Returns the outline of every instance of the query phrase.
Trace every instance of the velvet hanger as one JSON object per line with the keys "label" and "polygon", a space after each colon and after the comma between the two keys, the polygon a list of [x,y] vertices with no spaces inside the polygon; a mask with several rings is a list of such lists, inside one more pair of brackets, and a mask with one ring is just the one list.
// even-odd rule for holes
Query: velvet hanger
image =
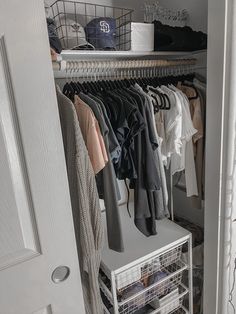
{"label": "velvet hanger", "polygon": [[75,82],[71,82],[70,84],[73,89],[75,94],[77,95],[81,92],[80,91],[76,83]]}
{"label": "velvet hanger", "polygon": [[166,100],[165,110],[170,110],[171,106],[170,100],[168,96],[169,95],[164,94],[163,95]]}
{"label": "velvet hanger", "polygon": [[92,94],[96,94],[96,91],[91,83],[92,82],[83,82],[82,85],[86,91],[91,93]]}
{"label": "velvet hanger", "polygon": [[186,76],[184,82],[183,80],[183,85],[188,86],[194,89],[195,93],[195,96],[194,97],[190,97],[189,100],[193,100],[198,98],[199,96],[199,95],[198,91],[194,85],[191,81],[192,80],[193,82],[194,75],[188,75],[190,76]]}
{"label": "velvet hanger", "polygon": [[161,103],[159,106],[160,109],[165,109],[165,100],[162,93],[161,93],[155,89],[153,87],[149,86],[149,90],[155,93],[159,96]]}

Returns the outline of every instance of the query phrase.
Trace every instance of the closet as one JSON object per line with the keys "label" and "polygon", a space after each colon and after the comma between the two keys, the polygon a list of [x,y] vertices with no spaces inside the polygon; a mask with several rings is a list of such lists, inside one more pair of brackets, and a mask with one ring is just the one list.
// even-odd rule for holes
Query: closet
{"label": "closet", "polygon": [[[120,14],[119,36],[124,38],[118,50],[105,51],[83,50],[64,50],[52,62],[50,58],[44,3],[40,0],[34,2],[28,1],[21,5],[16,1],[3,1],[0,5],[0,72],[2,79],[0,85],[1,98],[0,129],[1,176],[0,203],[0,252],[0,314],[35,313],[39,314],[58,313],[81,314],[91,306],[96,313],[96,295],[92,300],[93,305],[84,303],[85,291],[80,282],[91,281],[100,290],[104,313],[186,313],[223,314],[228,298],[223,269],[225,232],[224,211],[226,201],[227,137],[228,131],[227,124],[228,112],[225,82],[229,68],[226,57],[230,55],[230,28],[225,17],[231,11],[224,1],[201,1],[195,4],[191,1],[160,1],[159,6],[166,8],[165,14],[161,15],[166,20],[166,11],[170,15],[178,10],[193,29],[208,33],[208,49],[203,51],[129,51],[132,26],[125,28],[130,18],[138,24],[149,20],[154,11],[147,11],[148,4],[152,8],[153,2],[133,1],[87,1],[92,7],[97,4],[95,16],[101,15],[100,8],[116,12],[114,8],[123,8]],[[105,228],[105,238],[101,256],[94,256],[93,266],[101,259],[100,269],[97,264],[98,278],[92,278],[94,269],[86,270],[88,277],[83,277],[79,267],[87,267],[85,258],[83,266],[77,256],[78,243],[82,243],[81,220],[77,222],[80,227],[76,230],[76,217],[71,209],[73,204],[67,157],[64,151],[65,135],[61,126],[63,111],[58,110],[57,97],[61,97],[66,104],[79,95],[84,103],[88,94],[97,97],[101,89],[107,93],[100,101],[119,101],[127,106],[124,96],[136,107],[140,99],[149,99],[154,114],[156,109],[168,112],[171,106],[165,86],[176,85],[178,80],[193,82],[193,72],[196,80],[206,83],[207,89],[204,163],[205,174],[204,195],[198,205],[187,196],[186,175],[172,176],[167,169],[165,173],[169,202],[165,204],[168,212],[156,212],[153,216],[164,215],[154,225],[152,220],[152,230],[144,228],[138,217],[134,220],[137,192],[132,186],[132,178],[126,176],[131,182],[124,182],[122,176],[125,164],[113,167],[119,180],[112,184],[111,169],[105,186],[113,191],[100,202],[102,224]],[[96,162],[85,169],[81,163],[81,172],[76,169],[77,178],[83,173],[84,179],[97,166]],[[56,1],[47,1],[49,8],[48,14],[55,17],[59,9]],[[118,212],[114,211],[108,198],[119,192]],[[120,129],[115,129],[115,116],[111,114],[109,118],[116,137]],[[91,44],[82,42],[89,48],[98,44],[91,34]],[[81,188],[94,187],[95,175],[90,184],[81,184]],[[123,238],[118,240],[111,236],[121,231]],[[157,177],[150,171],[150,176],[144,177],[147,181]],[[227,275],[232,283],[232,276],[227,268]],[[112,216],[106,209],[109,205],[112,209]],[[103,236],[97,230],[99,241]],[[64,29],[60,36],[66,38]],[[90,209],[98,204],[91,203]],[[105,31],[108,25],[102,25]],[[172,93],[178,92],[173,88]]]}
{"label": "closet", "polygon": [[[152,313],[201,313],[203,305],[203,262],[204,170],[206,95],[206,46],[203,33],[197,33],[203,38],[198,45],[196,36],[194,40],[195,47],[188,38],[189,48],[170,47],[167,52],[165,46],[159,51],[147,51],[156,49],[162,31],[157,24],[132,23],[132,17],[135,13],[129,9],[77,2],[55,1],[49,9],[57,25],[57,31],[63,49],[54,65],[54,77],[64,95],[74,103],[82,133],[95,174],[99,193],[103,183],[103,190],[101,198],[102,219],[105,226],[105,241],[98,278],[105,313],[137,313],[146,311]],[[176,28],[169,27],[170,33],[181,30],[178,26],[185,25],[189,15],[186,10],[178,11],[158,5],[143,3],[144,17],[138,22],[167,21]],[[112,26],[109,19],[115,17],[117,38],[115,51],[112,38],[101,40],[101,34],[94,32],[99,13],[107,24],[107,29]],[[92,121],[97,119],[109,158],[107,167],[102,150],[98,146],[87,121],[89,113]],[[82,35],[76,40],[70,30],[70,23],[80,28],[82,23],[87,34],[86,40]],[[153,28],[157,39],[153,47],[143,36],[151,37]],[[112,137],[105,135],[105,129],[112,130]],[[116,189],[117,183],[119,196],[117,205]],[[99,156],[101,156],[101,166],[98,170]],[[104,42],[111,51],[106,48],[101,49]],[[59,115],[64,126],[63,114]],[[90,137],[94,137],[92,147]],[[141,33],[145,28],[145,36]],[[198,83],[202,89],[197,89]],[[102,181],[98,178],[102,174]]]}

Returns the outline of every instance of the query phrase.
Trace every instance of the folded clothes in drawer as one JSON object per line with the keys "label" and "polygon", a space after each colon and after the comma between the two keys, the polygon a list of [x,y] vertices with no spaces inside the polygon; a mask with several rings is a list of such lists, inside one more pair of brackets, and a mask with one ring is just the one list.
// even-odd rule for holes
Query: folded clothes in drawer
{"label": "folded clothes in drawer", "polygon": [[179,246],[164,253],[153,257],[135,266],[130,267],[129,269],[122,272],[116,275],[116,287],[118,295],[122,295],[125,289],[126,290],[130,291],[130,287],[136,283],[140,282],[146,287],[151,285],[155,281],[157,281],[157,276],[161,276],[161,273],[165,273],[164,269],[171,265],[176,263],[180,260],[182,251],[182,245]]}

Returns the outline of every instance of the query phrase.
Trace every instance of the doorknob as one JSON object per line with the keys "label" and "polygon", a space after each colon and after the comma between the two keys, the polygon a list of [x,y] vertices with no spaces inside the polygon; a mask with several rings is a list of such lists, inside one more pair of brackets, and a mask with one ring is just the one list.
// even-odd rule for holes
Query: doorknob
{"label": "doorknob", "polygon": [[70,268],[66,266],[60,266],[56,268],[53,272],[51,277],[53,282],[55,283],[59,283],[64,281],[69,277],[70,273]]}

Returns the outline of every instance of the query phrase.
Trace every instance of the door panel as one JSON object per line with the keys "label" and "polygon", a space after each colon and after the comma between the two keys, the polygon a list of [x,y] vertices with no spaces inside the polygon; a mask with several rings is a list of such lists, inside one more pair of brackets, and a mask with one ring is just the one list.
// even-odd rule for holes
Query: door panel
{"label": "door panel", "polygon": [[4,195],[0,200],[0,269],[4,268],[19,262],[19,258],[22,261],[31,258],[40,254],[40,248],[33,207],[28,178],[25,168],[25,164],[22,147],[16,110],[10,77],[3,35],[0,39],[0,88],[1,100],[0,123],[0,157],[1,155],[0,172],[3,179],[1,183],[0,188],[0,195]]}
{"label": "door panel", "polygon": [[49,307],[45,308],[31,314],[52,314],[51,310],[51,306],[47,306]]}
{"label": "door panel", "polygon": [[[52,69],[43,2],[42,0],[27,0],[23,1],[13,0],[0,0],[0,7],[0,292],[0,314],[84,314],[84,307],[75,238],[63,146]],[[59,266],[65,266],[69,268],[70,274],[66,280],[58,283],[53,282],[51,277],[53,272]]]}

